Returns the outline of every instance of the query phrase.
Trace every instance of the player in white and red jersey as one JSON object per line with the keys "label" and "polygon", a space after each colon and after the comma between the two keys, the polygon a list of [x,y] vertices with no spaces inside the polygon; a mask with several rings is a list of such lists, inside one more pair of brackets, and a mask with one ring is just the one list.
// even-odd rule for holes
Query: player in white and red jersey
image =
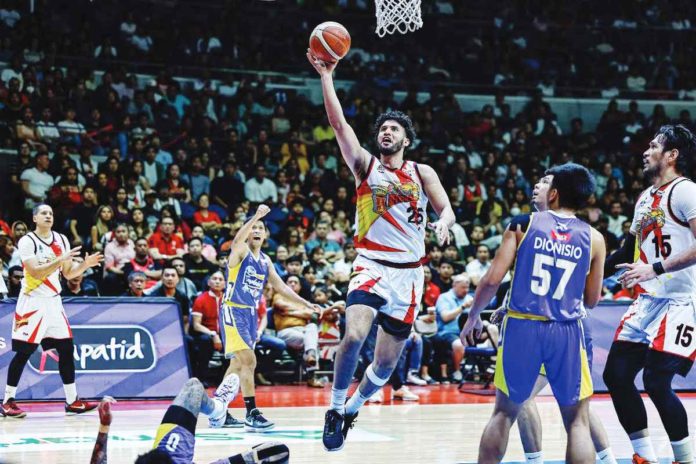
{"label": "player in white and red jersey", "polygon": [[638,284],[646,291],[630,307],[620,322],[606,364],[604,376],[620,421],[632,442],[634,450],[633,463],[657,462],[657,457],[650,441],[645,407],[634,382],[637,373],[642,369],[645,389],[658,410],[672,446],[676,462],[693,463],[692,443],[689,434],[686,410],[672,388],[671,383],[675,373],[686,377],[696,357],[696,229],[696,184],[682,176],[696,153],[696,137],[682,125],[666,125],[659,130],[643,155],[645,176],[652,180],[653,185],[641,194],[636,205],[631,231],[637,244],[638,260],[631,264],[618,264],[627,270],[620,279],[628,288]]}
{"label": "player in white and red jersey", "polygon": [[[320,75],[328,119],[335,133],[343,157],[356,179],[357,199],[355,248],[359,255],[353,263],[353,276],[349,285],[346,314],[346,333],[337,351],[330,409],[325,416],[323,443],[327,452],[340,450],[360,408],[368,398],[387,382],[400,356],[422,296],[424,248],[427,221],[426,208],[429,201],[440,219],[429,226],[436,232],[440,245],[449,240],[449,230],[455,219],[449,200],[436,172],[430,166],[404,160],[404,152],[416,138],[410,118],[399,111],[390,111],[379,116],[375,124],[376,142],[381,156],[375,157],[362,147],[353,130],[346,121],[333,85],[332,74],[336,64],[322,62],[308,51],[307,58]],[[374,358],[353,396],[346,402],[347,391],[356,368],[360,349],[369,332],[376,317],[379,327]]]}
{"label": "player in white and red jersey", "polygon": [[53,221],[53,212],[50,206],[43,204],[34,207],[33,218],[37,228],[21,238],[17,244],[24,270],[20,294],[17,302],[12,334],[12,347],[15,355],[9,366],[7,382],[0,414],[7,417],[22,418],[27,415],[15,403],[16,390],[23,370],[30,357],[40,344],[44,350],[57,349],[59,356],[59,369],[66,396],[65,413],[80,414],[96,408],[97,404],[83,401],[77,398],[75,382],[75,370],[73,356],[73,336],[61,302],[60,273],[67,280],[78,276],[91,267],[98,265],[103,260],[102,255],[98,253],[87,255],[81,264],[73,263],[72,258],[79,255],[80,247],[70,249],[68,239],[63,235],[52,231]]}

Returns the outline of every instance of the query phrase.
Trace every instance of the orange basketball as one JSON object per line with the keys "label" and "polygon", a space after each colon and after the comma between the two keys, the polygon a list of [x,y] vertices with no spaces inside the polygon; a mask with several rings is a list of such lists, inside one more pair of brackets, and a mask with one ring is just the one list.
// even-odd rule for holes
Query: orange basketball
{"label": "orange basketball", "polygon": [[309,46],[312,53],[321,60],[326,62],[335,63],[346,55],[350,48],[351,42],[350,36],[346,28],[337,22],[324,22],[315,27],[310,36]]}

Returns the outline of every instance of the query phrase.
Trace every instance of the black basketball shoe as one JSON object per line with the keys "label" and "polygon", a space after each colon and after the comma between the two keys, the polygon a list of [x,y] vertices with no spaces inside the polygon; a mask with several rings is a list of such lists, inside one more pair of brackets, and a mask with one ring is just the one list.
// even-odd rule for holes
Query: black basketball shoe
{"label": "black basketball shoe", "polygon": [[344,445],[344,434],[343,430],[344,418],[338,411],[331,409],[325,413],[325,421],[322,441],[326,451],[338,451],[342,449]]}

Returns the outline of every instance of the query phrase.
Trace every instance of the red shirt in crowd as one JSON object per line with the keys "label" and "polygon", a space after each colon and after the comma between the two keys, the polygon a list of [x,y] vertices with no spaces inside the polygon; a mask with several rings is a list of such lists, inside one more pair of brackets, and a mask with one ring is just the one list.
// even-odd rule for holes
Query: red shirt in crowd
{"label": "red shirt in crowd", "polygon": [[262,296],[257,307],[257,327],[260,326],[262,320],[266,317],[267,313],[267,302],[265,296]]}
{"label": "red shirt in crowd", "polygon": [[423,297],[423,302],[425,307],[435,306],[438,298],[441,292],[438,286],[432,282],[428,282],[425,286]]}
{"label": "red shirt in crowd", "polygon": [[178,249],[184,249],[184,244],[182,238],[175,234],[173,234],[167,239],[163,236],[161,232],[156,232],[152,234],[148,240],[148,244],[149,248],[157,248],[162,255],[175,255]]}
{"label": "red shirt in crowd", "polygon": [[221,297],[216,296],[214,292],[208,290],[208,291],[201,293],[195,300],[193,304],[192,313],[196,313],[201,314],[202,318],[201,322],[203,326],[215,332],[219,332],[218,317],[218,309],[221,301]]}
{"label": "red shirt in crowd", "polygon": [[205,217],[201,211],[196,211],[193,216],[193,220],[195,224],[202,224],[205,222],[214,222],[218,224],[223,224],[218,214],[213,211],[208,211]]}

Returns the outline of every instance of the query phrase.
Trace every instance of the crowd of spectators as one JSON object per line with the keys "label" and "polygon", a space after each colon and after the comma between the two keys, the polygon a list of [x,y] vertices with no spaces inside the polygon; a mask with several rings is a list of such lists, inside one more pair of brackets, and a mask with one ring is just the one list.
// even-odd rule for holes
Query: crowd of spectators
{"label": "crowd of spectators", "polygon": [[[0,207],[0,260],[10,296],[17,296],[22,272],[15,244],[32,227],[30,209],[43,201],[54,207],[56,230],[65,234],[73,245],[104,253],[106,262],[96,272],[64,283],[64,295],[171,296],[179,301],[192,345],[194,372],[205,378],[212,354],[220,349],[215,310],[223,293],[226,257],[236,232],[261,202],[272,207],[267,219],[268,239],[262,249],[271,256],[280,275],[304,297],[331,308],[322,321],[309,314],[288,316],[287,301],[268,293],[259,311],[259,341],[269,351],[314,351],[318,357],[329,361],[341,332],[342,311],[353,258],[354,179],[342,159],[323,109],[291,91],[269,90],[262,79],[229,80],[212,87],[203,70],[191,85],[173,78],[173,68],[167,68],[141,86],[125,66],[106,67],[98,80],[93,71],[77,66],[64,70],[53,65],[47,54],[34,61],[26,51],[18,54],[0,75],[0,145],[17,151],[2,174],[3,200]],[[582,119],[574,119],[569,133],[563,133],[541,91],[517,114],[512,114],[503,89],[498,90],[494,103],[464,114],[451,91],[432,92],[429,101],[419,101],[412,90],[400,104],[391,100],[391,92],[373,92],[358,81],[351,92],[338,92],[347,118],[366,147],[373,150],[372,125],[377,115],[388,108],[397,108],[411,115],[418,135],[406,157],[433,165],[440,174],[457,217],[449,245],[440,248],[429,234],[424,299],[418,325],[399,376],[417,384],[461,379],[458,367],[466,350],[454,335],[462,313],[466,314],[473,290],[488,267],[510,218],[530,210],[530,193],[547,166],[572,160],[591,168],[597,178],[598,191],[580,214],[603,234],[611,252],[627,235],[634,200],[645,186],[640,155],[660,125],[670,122],[661,105],[644,109],[634,102],[623,112],[612,99],[596,128],[584,127]],[[131,14],[120,30],[132,36],[145,25],[143,17]],[[10,30],[36,18],[21,16],[9,27],[7,10],[0,10],[0,18]],[[626,295],[607,280],[606,298]],[[694,129],[690,114],[683,111],[677,121]],[[122,42],[102,43],[99,55]],[[311,375],[312,386],[323,386],[321,379]],[[11,33],[2,42],[17,46]],[[497,334],[491,330],[488,343],[496,344]],[[414,397],[399,386],[403,399]],[[115,8],[114,2],[103,2],[103,8]],[[89,41],[78,40],[80,51]],[[320,365],[319,358],[305,364]]]}
{"label": "crowd of spectators", "polygon": [[[86,3],[69,0],[36,0],[34,14],[27,12],[29,3],[22,0],[6,0],[0,10],[0,56],[8,60],[18,52],[27,62],[36,64],[46,60],[58,64],[68,59],[121,63],[133,61],[146,68],[155,64],[201,67],[187,72],[205,79],[207,67],[294,72],[308,72],[303,55],[311,28],[325,20],[341,20],[353,35],[353,49],[339,70],[340,75],[385,88],[426,87],[438,82],[469,86],[469,91],[488,92],[494,84],[522,92],[537,88],[548,96],[615,96],[649,95],[659,98],[696,98],[696,75],[693,61],[696,6],[687,0],[621,0],[610,3],[594,0],[550,4],[542,1],[520,0],[454,2],[450,0],[423,2],[423,30],[378,40],[375,35],[374,2],[366,0],[311,0],[277,1],[215,0],[205,2],[130,0],[103,0]],[[116,76],[120,95],[128,90],[129,82],[126,75]]]}

